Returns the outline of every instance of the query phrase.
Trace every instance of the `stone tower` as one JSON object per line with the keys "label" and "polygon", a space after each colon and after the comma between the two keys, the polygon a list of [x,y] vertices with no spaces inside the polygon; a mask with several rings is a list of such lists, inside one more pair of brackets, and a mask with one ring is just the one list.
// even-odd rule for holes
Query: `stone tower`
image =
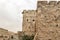
{"label": "stone tower", "polygon": [[23,27],[22,28],[24,29],[22,29],[26,36],[27,35],[35,35],[35,30],[36,32],[35,28],[36,30],[36,11],[32,10],[27,10],[29,11],[25,10],[21,13],[23,13]]}
{"label": "stone tower", "polygon": [[38,28],[37,31],[36,35],[35,36],[34,40],[60,40],[60,2],[52,1],[49,2],[49,3],[46,1],[38,1],[37,6],[37,16],[36,27]]}

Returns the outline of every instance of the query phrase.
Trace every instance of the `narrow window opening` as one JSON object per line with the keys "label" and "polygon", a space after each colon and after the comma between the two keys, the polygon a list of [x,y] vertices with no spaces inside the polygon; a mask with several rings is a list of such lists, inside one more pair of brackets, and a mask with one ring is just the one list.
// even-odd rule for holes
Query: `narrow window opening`
{"label": "narrow window opening", "polygon": [[11,39],[13,39],[13,36],[11,36]]}
{"label": "narrow window opening", "polygon": [[34,19],[33,21],[35,21]]}
{"label": "narrow window opening", "polygon": [[28,22],[28,19],[27,20]]}

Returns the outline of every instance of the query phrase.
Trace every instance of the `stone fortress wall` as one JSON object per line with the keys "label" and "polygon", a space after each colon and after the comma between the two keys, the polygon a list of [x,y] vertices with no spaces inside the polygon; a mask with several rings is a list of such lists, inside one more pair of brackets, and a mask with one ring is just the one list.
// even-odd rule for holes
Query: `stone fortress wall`
{"label": "stone fortress wall", "polygon": [[23,31],[28,35],[35,34],[34,40],[60,40],[60,0],[59,2],[55,1],[50,1],[49,3],[46,1],[38,1],[37,4],[37,10],[33,10],[32,12],[32,10],[26,11],[27,10],[23,11]]}
{"label": "stone fortress wall", "polygon": [[37,19],[36,23],[37,21],[36,26],[38,28],[37,32],[35,36],[35,39],[33,40],[60,40],[60,1],[58,2],[54,1],[50,1],[49,3],[46,1],[38,1],[37,6]]}

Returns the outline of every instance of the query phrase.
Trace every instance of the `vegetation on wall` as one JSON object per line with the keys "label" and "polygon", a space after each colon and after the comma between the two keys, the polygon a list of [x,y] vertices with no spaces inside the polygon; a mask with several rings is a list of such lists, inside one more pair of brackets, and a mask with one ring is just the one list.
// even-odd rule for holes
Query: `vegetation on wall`
{"label": "vegetation on wall", "polygon": [[26,40],[33,40],[34,38],[33,34],[32,36],[25,35],[21,37],[23,38],[21,39]]}

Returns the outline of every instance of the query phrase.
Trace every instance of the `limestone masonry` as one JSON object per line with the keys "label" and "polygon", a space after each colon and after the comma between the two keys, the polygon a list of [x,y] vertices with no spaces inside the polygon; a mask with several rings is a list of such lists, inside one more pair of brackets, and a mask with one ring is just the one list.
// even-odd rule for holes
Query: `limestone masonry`
{"label": "limestone masonry", "polygon": [[60,40],[60,0],[59,2],[55,1],[50,1],[49,3],[46,1],[38,1],[37,4],[37,10],[27,10],[29,11],[25,10],[23,12],[23,33],[24,31],[26,35],[33,35],[31,34],[35,35],[34,40]]}

